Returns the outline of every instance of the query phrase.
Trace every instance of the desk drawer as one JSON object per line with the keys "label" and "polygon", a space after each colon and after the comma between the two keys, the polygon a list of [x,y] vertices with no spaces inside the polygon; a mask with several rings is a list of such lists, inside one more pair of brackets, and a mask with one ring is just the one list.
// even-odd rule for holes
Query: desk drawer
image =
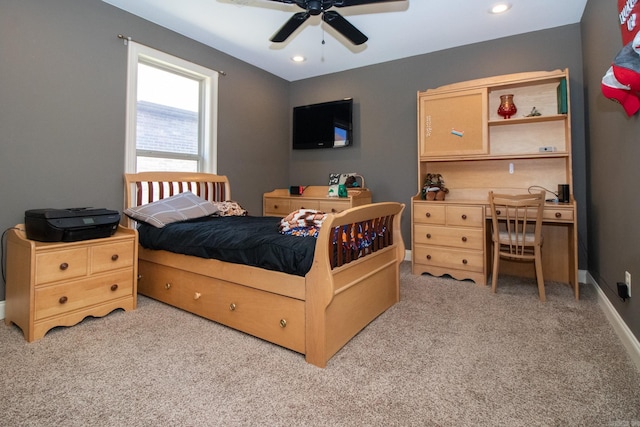
{"label": "desk drawer", "polygon": [[415,243],[419,244],[440,245],[459,248],[483,250],[483,233],[482,229],[455,227],[442,227],[429,225],[415,224],[414,237]]}
{"label": "desk drawer", "polygon": [[458,249],[453,249],[435,246],[421,245],[415,245],[415,252],[414,257],[416,263],[430,266],[455,269],[477,272],[483,272],[483,251],[466,250]]}
{"label": "desk drawer", "polygon": [[543,213],[543,220],[554,221],[561,221],[574,222],[574,213],[573,209],[567,208],[551,207],[545,206]]}
{"label": "desk drawer", "polygon": [[446,221],[446,206],[439,204],[434,204],[430,202],[418,202],[414,204],[414,221],[420,223],[444,225]]}
{"label": "desk drawer", "polygon": [[485,219],[484,212],[484,208],[481,206],[447,206],[446,219],[447,225],[459,226],[482,227],[482,224]]}

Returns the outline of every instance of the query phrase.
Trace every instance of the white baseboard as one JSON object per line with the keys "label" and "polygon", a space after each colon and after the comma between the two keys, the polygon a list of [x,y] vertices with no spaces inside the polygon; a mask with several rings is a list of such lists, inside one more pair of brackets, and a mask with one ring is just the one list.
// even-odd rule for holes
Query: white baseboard
{"label": "white baseboard", "polygon": [[[608,320],[613,327],[638,369],[640,369],[640,343],[620,316],[617,311],[613,306],[608,298],[594,279],[586,270],[579,270],[578,275],[578,279],[580,283],[584,283],[595,288],[598,295],[598,301]],[[411,261],[412,257],[411,250],[406,250],[405,257],[405,261]]]}
{"label": "white baseboard", "polygon": [[3,300],[4,301],[0,301],[0,320],[3,320],[5,317],[5,301]]}
{"label": "white baseboard", "polygon": [[595,280],[587,271],[583,282],[594,287],[598,295],[598,301],[607,318],[624,345],[633,361],[640,371],[640,343],[629,328]]}

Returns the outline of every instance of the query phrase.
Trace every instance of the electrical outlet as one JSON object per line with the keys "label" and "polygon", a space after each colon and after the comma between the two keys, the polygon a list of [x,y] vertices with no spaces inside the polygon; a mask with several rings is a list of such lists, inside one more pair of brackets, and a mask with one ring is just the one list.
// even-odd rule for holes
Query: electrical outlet
{"label": "electrical outlet", "polygon": [[625,271],[625,283],[628,289],[628,294],[630,298],[631,296],[631,274],[627,271]]}

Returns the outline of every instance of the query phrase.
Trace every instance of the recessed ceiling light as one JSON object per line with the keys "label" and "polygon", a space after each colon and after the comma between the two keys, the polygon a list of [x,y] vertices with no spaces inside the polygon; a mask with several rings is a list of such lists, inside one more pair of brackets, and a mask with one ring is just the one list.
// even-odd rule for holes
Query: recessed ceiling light
{"label": "recessed ceiling light", "polygon": [[304,56],[300,55],[296,55],[291,58],[292,61],[297,62],[303,62],[307,59]]}
{"label": "recessed ceiling light", "polygon": [[511,8],[511,5],[508,3],[501,3],[494,5],[490,10],[491,13],[496,14],[504,13],[505,12]]}

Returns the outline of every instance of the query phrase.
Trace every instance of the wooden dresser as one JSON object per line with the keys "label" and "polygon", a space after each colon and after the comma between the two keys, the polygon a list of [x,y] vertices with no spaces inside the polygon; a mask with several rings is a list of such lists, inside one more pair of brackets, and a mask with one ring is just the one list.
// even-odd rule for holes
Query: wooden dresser
{"label": "wooden dresser", "polygon": [[289,195],[289,189],[277,189],[271,192],[264,193],[263,198],[263,214],[266,216],[277,216],[282,217],[298,209],[313,209],[329,213],[336,213],[353,207],[372,203],[372,199],[370,190],[365,188],[356,188],[348,190],[348,197],[328,197],[329,186],[308,186],[304,190],[302,195]]}
{"label": "wooden dresser", "polygon": [[[565,204],[553,200],[559,184],[568,184],[573,189],[572,173],[569,74],[566,70],[521,73],[461,82],[417,93],[418,131],[418,192],[412,199],[412,269],[414,274],[449,275],[457,279],[470,279],[481,285],[486,284],[491,262],[491,244],[488,202],[488,191],[511,194],[546,191],[549,202],[545,205],[543,229],[543,267],[545,279],[569,283],[574,288],[576,299],[579,294],[578,278],[576,204],[572,194]],[[421,191],[427,173],[441,174],[449,191],[444,201],[423,201]],[[500,265],[501,273],[528,276],[534,275],[532,264],[505,261]],[[511,95],[518,110],[509,120],[497,114],[502,95]]]}
{"label": "wooden dresser", "polygon": [[23,223],[8,231],[7,246],[7,270],[5,323],[9,326],[12,322],[21,328],[27,341],[31,342],[41,338],[53,327],[75,325],[88,316],[103,316],[118,308],[132,310],[136,308],[137,264],[137,231],[119,226],[115,234],[111,237],[65,243],[40,242],[27,239]]}

